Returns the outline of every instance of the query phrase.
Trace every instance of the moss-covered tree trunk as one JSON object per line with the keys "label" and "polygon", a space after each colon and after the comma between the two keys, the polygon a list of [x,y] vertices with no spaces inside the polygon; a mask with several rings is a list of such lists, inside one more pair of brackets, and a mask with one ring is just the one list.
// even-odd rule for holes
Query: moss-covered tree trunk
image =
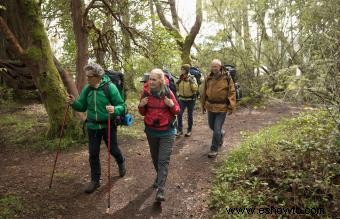
{"label": "moss-covered tree trunk", "polygon": [[[38,90],[48,115],[50,124],[48,132],[48,137],[57,137],[60,130],[64,115],[66,103],[66,92],[59,74],[53,60],[53,56],[47,35],[42,22],[40,8],[36,1],[32,0],[7,0],[2,2],[4,6],[13,6],[14,3],[16,11],[5,11],[0,15],[6,18],[8,26],[6,28],[5,19],[2,19],[2,33],[7,28],[8,30],[6,38],[16,55],[30,70],[34,83]],[[20,31],[25,31],[26,38],[24,43],[16,39],[14,33],[11,39],[7,37],[12,28],[19,28]],[[68,127],[71,127],[76,123],[71,113],[69,111],[68,118]],[[13,45],[17,45],[18,47],[13,49]],[[21,45],[25,45],[25,47],[21,47]]]}

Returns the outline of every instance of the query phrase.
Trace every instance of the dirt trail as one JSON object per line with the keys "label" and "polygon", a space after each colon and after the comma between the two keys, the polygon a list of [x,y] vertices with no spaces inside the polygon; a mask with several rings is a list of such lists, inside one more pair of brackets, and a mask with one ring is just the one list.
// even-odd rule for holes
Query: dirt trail
{"label": "dirt trail", "polygon": [[51,170],[55,154],[45,152],[40,153],[2,148],[0,152],[0,197],[11,194],[21,197],[25,207],[24,211],[16,217],[21,218],[168,218],[210,218],[212,213],[208,208],[208,196],[210,185],[213,179],[213,169],[217,163],[221,162],[229,149],[240,143],[240,131],[254,131],[271,124],[283,117],[290,117],[297,114],[302,108],[285,105],[275,104],[256,110],[242,109],[237,112],[235,116],[227,117],[225,124],[226,134],[222,150],[216,159],[207,159],[212,134],[207,125],[207,117],[196,112],[193,131],[193,135],[189,138],[181,137],[177,139],[172,155],[169,170],[169,174],[166,186],[166,201],[160,206],[154,203],[155,191],[151,188],[155,175],[150,156],[147,141],[142,141],[135,139],[119,139],[120,146],[127,160],[127,175],[123,178],[119,178],[116,164],[113,164],[113,180],[111,192],[111,209],[109,214],[105,214],[107,202],[107,167],[105,145],[101,149],[102,173],[102,185],[97,192],[87,195],[82,191],[89,178],[89,167],[87,149],[85,145],[82,150],[62,153],[60,157],[52,189],[48,189]]}

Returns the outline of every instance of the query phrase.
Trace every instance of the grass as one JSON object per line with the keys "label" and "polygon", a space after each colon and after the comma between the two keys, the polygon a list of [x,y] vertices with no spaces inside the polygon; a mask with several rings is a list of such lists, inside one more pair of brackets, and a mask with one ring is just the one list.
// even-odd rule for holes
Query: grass
{"label": "grass", "polygon": [[131,127],[123,126],[119,127],[118,135],[121,135],[127,138],[132,138],[139,139],[143,137],[144,137],[144,126],[143,117],[139,114],[138,110],[139,98],[139,94],[137,93],[132,93],[131,95],[130,93],[126,102],[129,113],[133,114],[134,119],[134,123]]}
{"label": "grass", "polygon": [[[326,215],[310,215],[308,216],[332,218],[339,213],[338,206],[340,206],[339,197],[339,174],[340,170],[339,161],[340,135],[335,123],[325,111],[319,111],[313,113],[303,114],[296,118],[282,121],[276,125],[262,130],[256,134],[246,136],[240,147],[233,150],[216,172],[216,178],[211,192],[210,207],[216,210],[215,218],[226,218],[232,216],[227,213],[226,208],[251,208],[270,207],[298,208],[302,209],[309,208],[324,208]],[[252,217],[252,215],[242,215],[242,217]]]}
{"label": "grass", "polygon": [[0,197],[0,218],[6,219],[13,218],[14,216],[22,211],[23,211],[23,206],[21,201],[20,198],[12,195],[8,195],[10,196]]}
{"label": "grass", "polygon": [[[59,142],[59,138],[53,139],[48,139],[46,135],[48,128],[48,117],[43,105],[39,104],[35,104],[25,105],[17,103],[11,103],[5,106],[1,106],[0,113],[0,136],[3,140],[3,144],[12,146],[20,148],[36,150],[40,151],[45,149],[50,150],[54,150]],[[75,146],[79,146],[85,143],[85,138],[82,140],[75,140],[70,137],[64,137],[61,142],[61,149],[67,149]]]}

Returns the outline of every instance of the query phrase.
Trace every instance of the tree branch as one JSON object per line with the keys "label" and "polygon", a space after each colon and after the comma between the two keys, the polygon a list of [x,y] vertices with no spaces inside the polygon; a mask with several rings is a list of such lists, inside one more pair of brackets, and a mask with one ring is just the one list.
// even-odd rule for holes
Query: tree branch
{"label": "tree branch", "polygon": [[[116,15],[112,9],[109,4],[106,0],[102,0],[103,4],[105,5],[109,12],[120,25],[120,26],[126,30],[134,44],[138,47],[139,47],[143,50],[147,51],[148,49],[138,43],[135,38],[133,33],[132,33],[131,29],[133,29],[133,28],[126,26],[119,16]],[[141,35],[138,31],[134,31],[139,35]]]}
{"label": "tree branch", "polygon": [[179,26],[179,19],[176,8],[176,4],[175,0],[169,0],[169,3],[172,17],[173,23],[173,24],[178,30],[180,29]]}
{"label": "tree branch", "polygon": [[202,22],[203,15],[202,8],[202,0],[197,0],[196,3],[196,18],[195,22],[186,38],[185,39],[184,45],[187,47],[191,48],[198,33],[199,33]]}
{"label": "tree branch", "polygon": [[9,43],[11,46],[13,51],[18,57],[22,56],[25,52],[25,51],[21,46],[19,42],[16,38],[15,36],[8,26],[6,22],[2,16],[0,16],[0,31],[2,31],[6,39]]}
{"label": "tree branch", "polygon": [[158,0],[154,0],[155,6],[156,6],[156,10],[161,22],[163,25],[175,39],[177,43],[180,47],[183,47],[183,38],[180,33],[179,31],[180,30],[175,27],[165,18],[164,11],[161,6],[161,5]]}

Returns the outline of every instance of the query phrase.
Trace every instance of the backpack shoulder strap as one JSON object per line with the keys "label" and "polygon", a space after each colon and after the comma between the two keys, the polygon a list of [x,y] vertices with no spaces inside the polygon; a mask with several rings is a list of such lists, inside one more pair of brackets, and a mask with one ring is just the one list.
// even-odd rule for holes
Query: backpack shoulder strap
{"label": "backpack shoulder strap", "polygon": [[109,88],[110,83],[111,83],[113,82],[108,82],[103,85],[103,90],[106,97],[109,101],[112,105],[112,103],[111,102]]}

